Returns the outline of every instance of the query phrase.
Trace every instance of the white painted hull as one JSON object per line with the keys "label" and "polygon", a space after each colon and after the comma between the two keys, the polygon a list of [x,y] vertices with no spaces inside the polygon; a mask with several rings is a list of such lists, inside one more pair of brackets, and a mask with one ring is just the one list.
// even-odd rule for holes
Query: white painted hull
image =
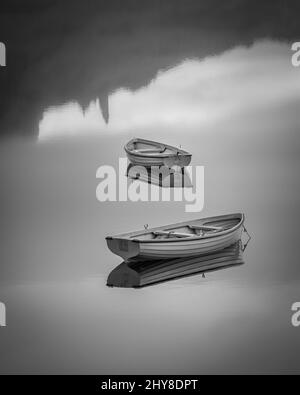
{"label": "white painted hull", "polygon": [[189,165],[191,161],[191,156],[187,155],[174,155],[166,157],[167,158],[161,157],[151,157],[144,155],[146,156],[137,156],[133,154],[129,153],[126,153],[127,155],[128,160],[134,165],[147,167],[148,168],[154,166],[166,166],[170,168],[174,166],[176,166],[185,167]]}

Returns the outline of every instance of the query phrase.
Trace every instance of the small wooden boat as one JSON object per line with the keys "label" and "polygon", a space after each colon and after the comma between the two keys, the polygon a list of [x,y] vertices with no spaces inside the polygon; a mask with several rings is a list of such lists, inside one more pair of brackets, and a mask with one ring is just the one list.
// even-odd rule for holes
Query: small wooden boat
{"label": "small wooden boat", "polygon": [[241,242],[237,242],[231,246],[212,254],[193,257],[139,262],[124,262],[117,266],[109,275],[107,281],[107,286],[124,287],[142,287],[172,280],[184,277],[191,276],[202,273],[202,274],[214,271],[244,264],[243,257],[243,251]]}
{"label": "small wooden boat", "polygon": [[135,165],[140,165],[145,167],[158,166],[165,166],[169,167],[176,166],[184,167],[189,165],[192,155],[186,151],[169,145],[153,141],[138,138],[134,138],[127,143],[124,147],[128,158],[131,163]]}
{"label": "small wooden boat", "polygon": [[136,260],[169,259],[173,258],[197,256],[212,253],[223,249],[235,243],[240,240],[243,228],[244,218],[244,214],[230,214],[189,221],[150,229],[113,236],[106,237],[108,248],[115,254],[120,256],[126,261],[135,259]]}

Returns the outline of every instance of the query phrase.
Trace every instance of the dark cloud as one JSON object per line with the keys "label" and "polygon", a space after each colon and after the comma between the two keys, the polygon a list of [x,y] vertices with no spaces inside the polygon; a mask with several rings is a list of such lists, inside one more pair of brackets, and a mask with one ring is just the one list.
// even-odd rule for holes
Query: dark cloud
{"label": "dark cloud", "polygon": [[267,0],[257,3],[250,0],[233,0],[224,2],[216,0],[203,1],[189,0],[185,1],[173,0],[109,0],[66,1],[48,0],[11,1],[2,0],[0,7],[0,40],[7,45],[7,67],[0,69],[0,128],[3,135],[7,134],[31,136],[36,135],[39,121],[45,108],[75,100],[86,106],[93,98],[100,97],[102,103],[106,103],[108,94],[120,87],[135,89],[148,83],[156,74],[158,70],[167,68],[188,57],[202,57],[221,52],[238,44],[249,44],[259,38],[270,38],[284,40],[295,40],[300,34],[297,20],[300,13],[298,1]]}

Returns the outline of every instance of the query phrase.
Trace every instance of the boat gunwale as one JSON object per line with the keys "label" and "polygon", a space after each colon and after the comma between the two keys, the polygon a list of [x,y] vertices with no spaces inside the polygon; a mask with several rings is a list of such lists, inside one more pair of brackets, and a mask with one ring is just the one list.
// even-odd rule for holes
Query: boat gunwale
{"label": "boat gunwale", "polygon": [[[127,154],[139,157],[152,158],[166,158],[180,156],[188,156],[192,157],[192,154],[180,148],[166,144],[144,139],[137,138],[133,138],[124,145],[124,149]],[[133,151],[128,148],[129,143],[139,142],[147,144],[151,144],[155,146],[158,146],[168,148],[174,151],[176,150],[178,153],[173,153],[166,154],[162,153],[155,155],[150,155],[146,153],[133,152]]]}
{"label": "boat gunwale", "polygon": [[[205,239],[212,238],[217,238],[234,232],[242,226],[244,222],[245,218],[244,213],[238,213],[236,214],[230,214],[212,217],[200,218],[193,220],[158,227],[149,229],[146,229],[143,231],[130,232],[118,235],[105,237],[108,239],[121,239],[136,243],[148,243],[164,243],[175,242],[179,243],[184,242],[192,242]],[[197,236],[189,238],[186,237],[182,238],[177,238],[157,239],[142,240],[135,238],[158,230],[167,230],[167,228],[177,226],[185,226],[190,225],[194,222],[201,220],[205,221],[209,220],[220,219],[218,220],[226,219],[235,218],[233,217],[240,218],[239,222],[234,226],[230,228],[223,231],[204,235],[202,236]]]}

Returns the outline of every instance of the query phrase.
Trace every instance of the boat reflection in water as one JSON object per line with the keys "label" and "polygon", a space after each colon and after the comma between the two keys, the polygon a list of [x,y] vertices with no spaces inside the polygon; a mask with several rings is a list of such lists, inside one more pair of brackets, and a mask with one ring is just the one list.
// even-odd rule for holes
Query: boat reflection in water
{"label": "boat reflection in water", "polygon": [[155,185],[162,187],[171,188],[177,187],[181,188],[188,187],[188,188],[192,187],[191,177],[187,169],[183,167],[175,166],[171,168],[164,166],[153,166],[149,168],[142,166],[138,166],[130,163],[127,168],[126,175],[129,179],[143,181]]}
{"label": "boat reflection in water", "polygon": [[130,262],[123,262],[110,273],[107,280],[107,285],[109,286],[133,288],[142,287],[193,275],[206,273],[210,271],[218,270],[229,267],[241,265],[244,263],[243,258],[243,252],[246,247],[240,241],[226,248],[219,252],[201,256],[188,258],[180,258],[148,261]]}

